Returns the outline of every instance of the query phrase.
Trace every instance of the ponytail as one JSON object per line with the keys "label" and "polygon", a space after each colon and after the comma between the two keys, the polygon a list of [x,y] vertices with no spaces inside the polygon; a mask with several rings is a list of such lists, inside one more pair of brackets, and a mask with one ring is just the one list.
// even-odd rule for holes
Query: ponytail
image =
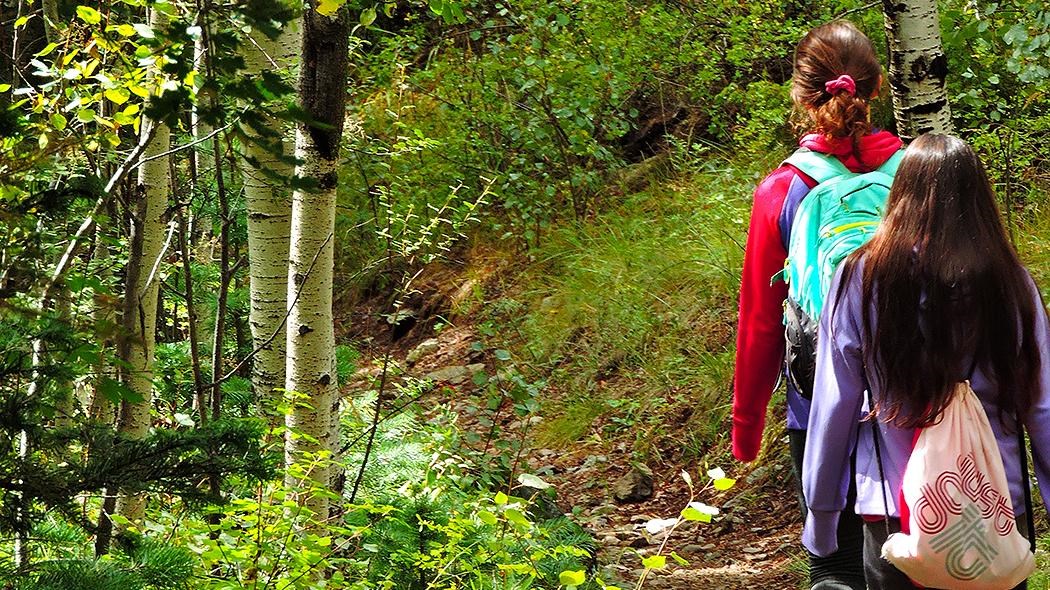
{"label": "ponytail", "polygon": [[871,132],[869,99],[875,95],[882,77],[882,72],[872,42],[850,22],[839,20],[825,24],[810,31],[797,46],[794,59],[791,94],[795,107],[794,119],[797,126],[808,132],[815,132],[835,141],[849,138],[859,160],[859,142],[862,137]]}

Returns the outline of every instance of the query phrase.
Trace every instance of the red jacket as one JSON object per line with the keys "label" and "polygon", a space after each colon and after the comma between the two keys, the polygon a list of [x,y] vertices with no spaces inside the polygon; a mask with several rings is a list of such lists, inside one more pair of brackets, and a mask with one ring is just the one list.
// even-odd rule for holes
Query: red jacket
{"label": "red jacket", "polygon": [[[815,182],[790,165],[782,165],[767,176],[756,188],[744,257],[740,293],[732,420],[733,455],[740,461],[753,461],[759,453],[767,408],[775,385],[782,370],[785,342],[783,319],[783,306],[787,293],[786,284],[781,281],[771,285],[771,278],[785,266],[787,236],[782,236],[779,227],[780,216],[789,187],[797,175],[810,188]],[[860,143],[861,162],[856,159],[849,141],[829,141],[822,136],[811,134],[801,140],[800,145],[815,151],[837,155],[849,169],[860,172],[877,168],[902,146],[900,139],[885,130],[863,137]],[[804,429],[805,418],[799,421]]]}

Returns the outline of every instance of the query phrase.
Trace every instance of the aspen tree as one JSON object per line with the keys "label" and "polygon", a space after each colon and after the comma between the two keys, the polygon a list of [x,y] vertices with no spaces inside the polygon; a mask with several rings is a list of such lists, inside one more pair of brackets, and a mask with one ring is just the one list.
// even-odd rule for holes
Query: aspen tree
{"label": "aspen tree", "polygon": [[942,50],[937,5],[935,0],[882,0],[889,48],[889,75],[895,116],[899,134],[905,138],[912,138],[927,132],[950,133],[952,128],[945,83],[948,70],[947,59]]}
{"label": "aspen tree", "polygon": [[[162,265],[161,256],[165,237],[163,216],[168,203],[170,188],[169,162],[167,157],[158,157],[169,149],[170,131],[164,123],[157,122],[155,136],[144,152],[144,162],[138,170],[138,189],[131,199],[130,252],[125,274],[125,295],[121,323],[123,343],[117,352],[126,366],[124,370],[124,385],[137,399],[122,401],[119,416],[119,430],[126,435],[140,438],[147,436],[151,423],[152,385],[158,293]],[[118,505],[118,512],[132,520],[140,519],[144,510],[145,501],[143,497],[125,497]],[[149,24],[154,30],[166,26],[168,17],[160,10],[150,10]],[[144,120],[141,128],[145,130],[151,123]]]}
{"label": "aspen tree", "polygon": [[[252,364],[252,382],[256,397],[266,406],[275,391],[285,386],[285,362],[286,338],[282,327],[287,311],[289,237],[291,217],[291,199],[284,185],[273,181],[272,177],[290,178],[294,173],[293,166],[279,158],[274,146],[284,155],[291,155],[294,148],[292,139],[279,119],[266,115],[266,126],[271,137],[258,139],[273,143],[277,137],[276,145],[269,148],[252,141],[245,142],[245,154],[249,161],[243,167],[243,182],[247,213],[248,248],[250,284],[250,304],[249,321],[255,354]],[[293,20],[283,26],[277,38],[271,39],[262,34],[255,34],[245,46],[245,61],[247,73],[256,75],[265,71],[281,71],[292,69],[301,47],[301,24]]]}
{"label": "aspen tree", "polygon": [[[338,445],[338,395],[332,311],[335,218],[338,156],[345,116],[350,24],[345,6],[329,16],[318,12],[318,0],[310,0],[303,18],[303,40],[298,88],[300,105],[313,123],[299,123],[296,130],[295,153],[299,163],[296,175],[316,185],[309,190],[298,189],[293,192],[288,277],[287,359],[285,389],[302,398],[287,416],[286,463],[304,462],[313,456],[335,453]],[[298,499],[320,519],[328,517],[328,501],[324,496],[309,494]],[[312,484],[329,488],[332,469],[320,465],[309,473]]]}

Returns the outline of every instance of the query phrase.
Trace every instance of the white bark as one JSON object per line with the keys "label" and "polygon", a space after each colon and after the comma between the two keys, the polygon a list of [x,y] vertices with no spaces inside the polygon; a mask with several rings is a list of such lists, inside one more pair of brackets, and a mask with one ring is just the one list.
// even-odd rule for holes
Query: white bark
{"label": "white bark", "polygon": [[[293,193],[288,278],[289,314],[287,324],[286,390],[301,397],[287,417],[286,460],[288,464],[310,465],[323,454],[333,458],[338,449],[338,406],[332,313],[332,282],[334,255],[334,230],[339,146],[345,117],[346,84],[348,72],[349,19],[345,6],[334,19],[320,15],[312,8],[312,0],[305,14],[299,89],[300,104],[312,119],[324,125],[315,127],[299,124],[296,133],[296,156],[302,163],[297,169],[297,176],[313,180],[317,187],[309,192],[298,190]],[[320,520],[328,518],[328,498],[307,492],[296,499]],[[310,473],[311,484],[321,488],[330,488],[334,471],[329,463],[319,463]],[[291,489],[298,493],[297,482],[290,478]]]}
{"label": "white bark", "polygon": [[[170,189],[169,163],[167,157],[156,157],[170,148],[170,131],[166,125],[158,124],[155,136],[144,152],[145,163],[138,170],[139,196],[142,200],[135,209],[131,230],[133,249],[126,275],[124,313],[132,315],[122,318],[122,325],[131,332],[123,336],[129,340],[123,347],[126,357],[125,386],[144,400],[140,402],[122,401],[118,429],[127,436],[142,438],[147,435],[151,424],[152,390],[152,368],[154,356],[158,293],[163,263],[160,259],[165,239],[163,215],[167,206]],[[145,505],[144,496],[123,497],[118,504],[118,513],[134,521],[142,518]],[[150,26],[157,29],[166,25],[167,17],[162,12],[154,10],[150,12]],[[151,126],[144,120],[142,130]],[[140,240],[140,249],[134,244]]]}
{"label": "white bark", "polygon": [[[243,166],[243,181],[247,212],[248,248],[250,284],[250,310],[249,321],[254,349],[259,349],[252,361],[252,378],[255,394],[264,407],[271,405],[275,391],[285,386],[286,339],[282,331],[287,308],[289,238],[291,218],[291,202],[287,190],[273,181],[267,173],[289,179],[294,172],[293,166],[281,161],[275,152],[251,142],[245,142],[245,155],[251,160]],[[255,34],[246,47],[244,56],[248,75],[269,71],[294,70],[301,42],[301,30],[298,21],[286,24],[279,36],[272,40],[260,33]],[[280,137],[279,146],[283,154],[291,155],[294,148],[282,121],[270,117],[266,125],[275,137]]]}
{"label": "white bark", "polygon": [[[334,252],[335,187],[329,190],[311,193],[296,190],[293,194],[291,248],[288,263],[288,300],[295,300],[297,290],[302,289],[289,311],[287,337],[286,390],[302,397],[302,405],[297,405],[285,419],[288,429],[315,439],[316,443],[291,433],[287,440],[286,459],[287,463],[311,461],[306,456],[324,451],[335,453],[338,443],[334,422],[338,417],[338,390],[335,371],[334,332],[332,317],[332,295]],[[296,138],[296,155],[304,161],[296,172],[305,178],[335,172],[335,162],[320,158],[318,153],[309,147],[309,136],[300,130]],[[313,483],[323,487],[328,487],[331,471],[324,463],[313,471]],[[327,517],[327,501],[314,495],[305,505],[321,518]]]}
{"label": "white bark", "polygon": [[889,48],[889,74],[895,115],[899,132],[906,140],[927,132],[950,133],[952,128],[945,84],[948,68],[947,60],[942,50],[936,0],[882,0]]}

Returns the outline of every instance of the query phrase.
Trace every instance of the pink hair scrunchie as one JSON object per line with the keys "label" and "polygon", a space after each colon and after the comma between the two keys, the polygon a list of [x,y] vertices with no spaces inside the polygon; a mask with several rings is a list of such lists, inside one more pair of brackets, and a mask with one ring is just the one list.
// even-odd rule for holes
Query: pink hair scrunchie
{"label": "pink hair scrunchie", "polygon": [[853,78],[849,74],[844,74],[833,80],[830,80],[825,83],[825,89],[828,94],[835,95],[840,91],[844,91],[851,96],[854,96],[856,92],[856,84]]}

